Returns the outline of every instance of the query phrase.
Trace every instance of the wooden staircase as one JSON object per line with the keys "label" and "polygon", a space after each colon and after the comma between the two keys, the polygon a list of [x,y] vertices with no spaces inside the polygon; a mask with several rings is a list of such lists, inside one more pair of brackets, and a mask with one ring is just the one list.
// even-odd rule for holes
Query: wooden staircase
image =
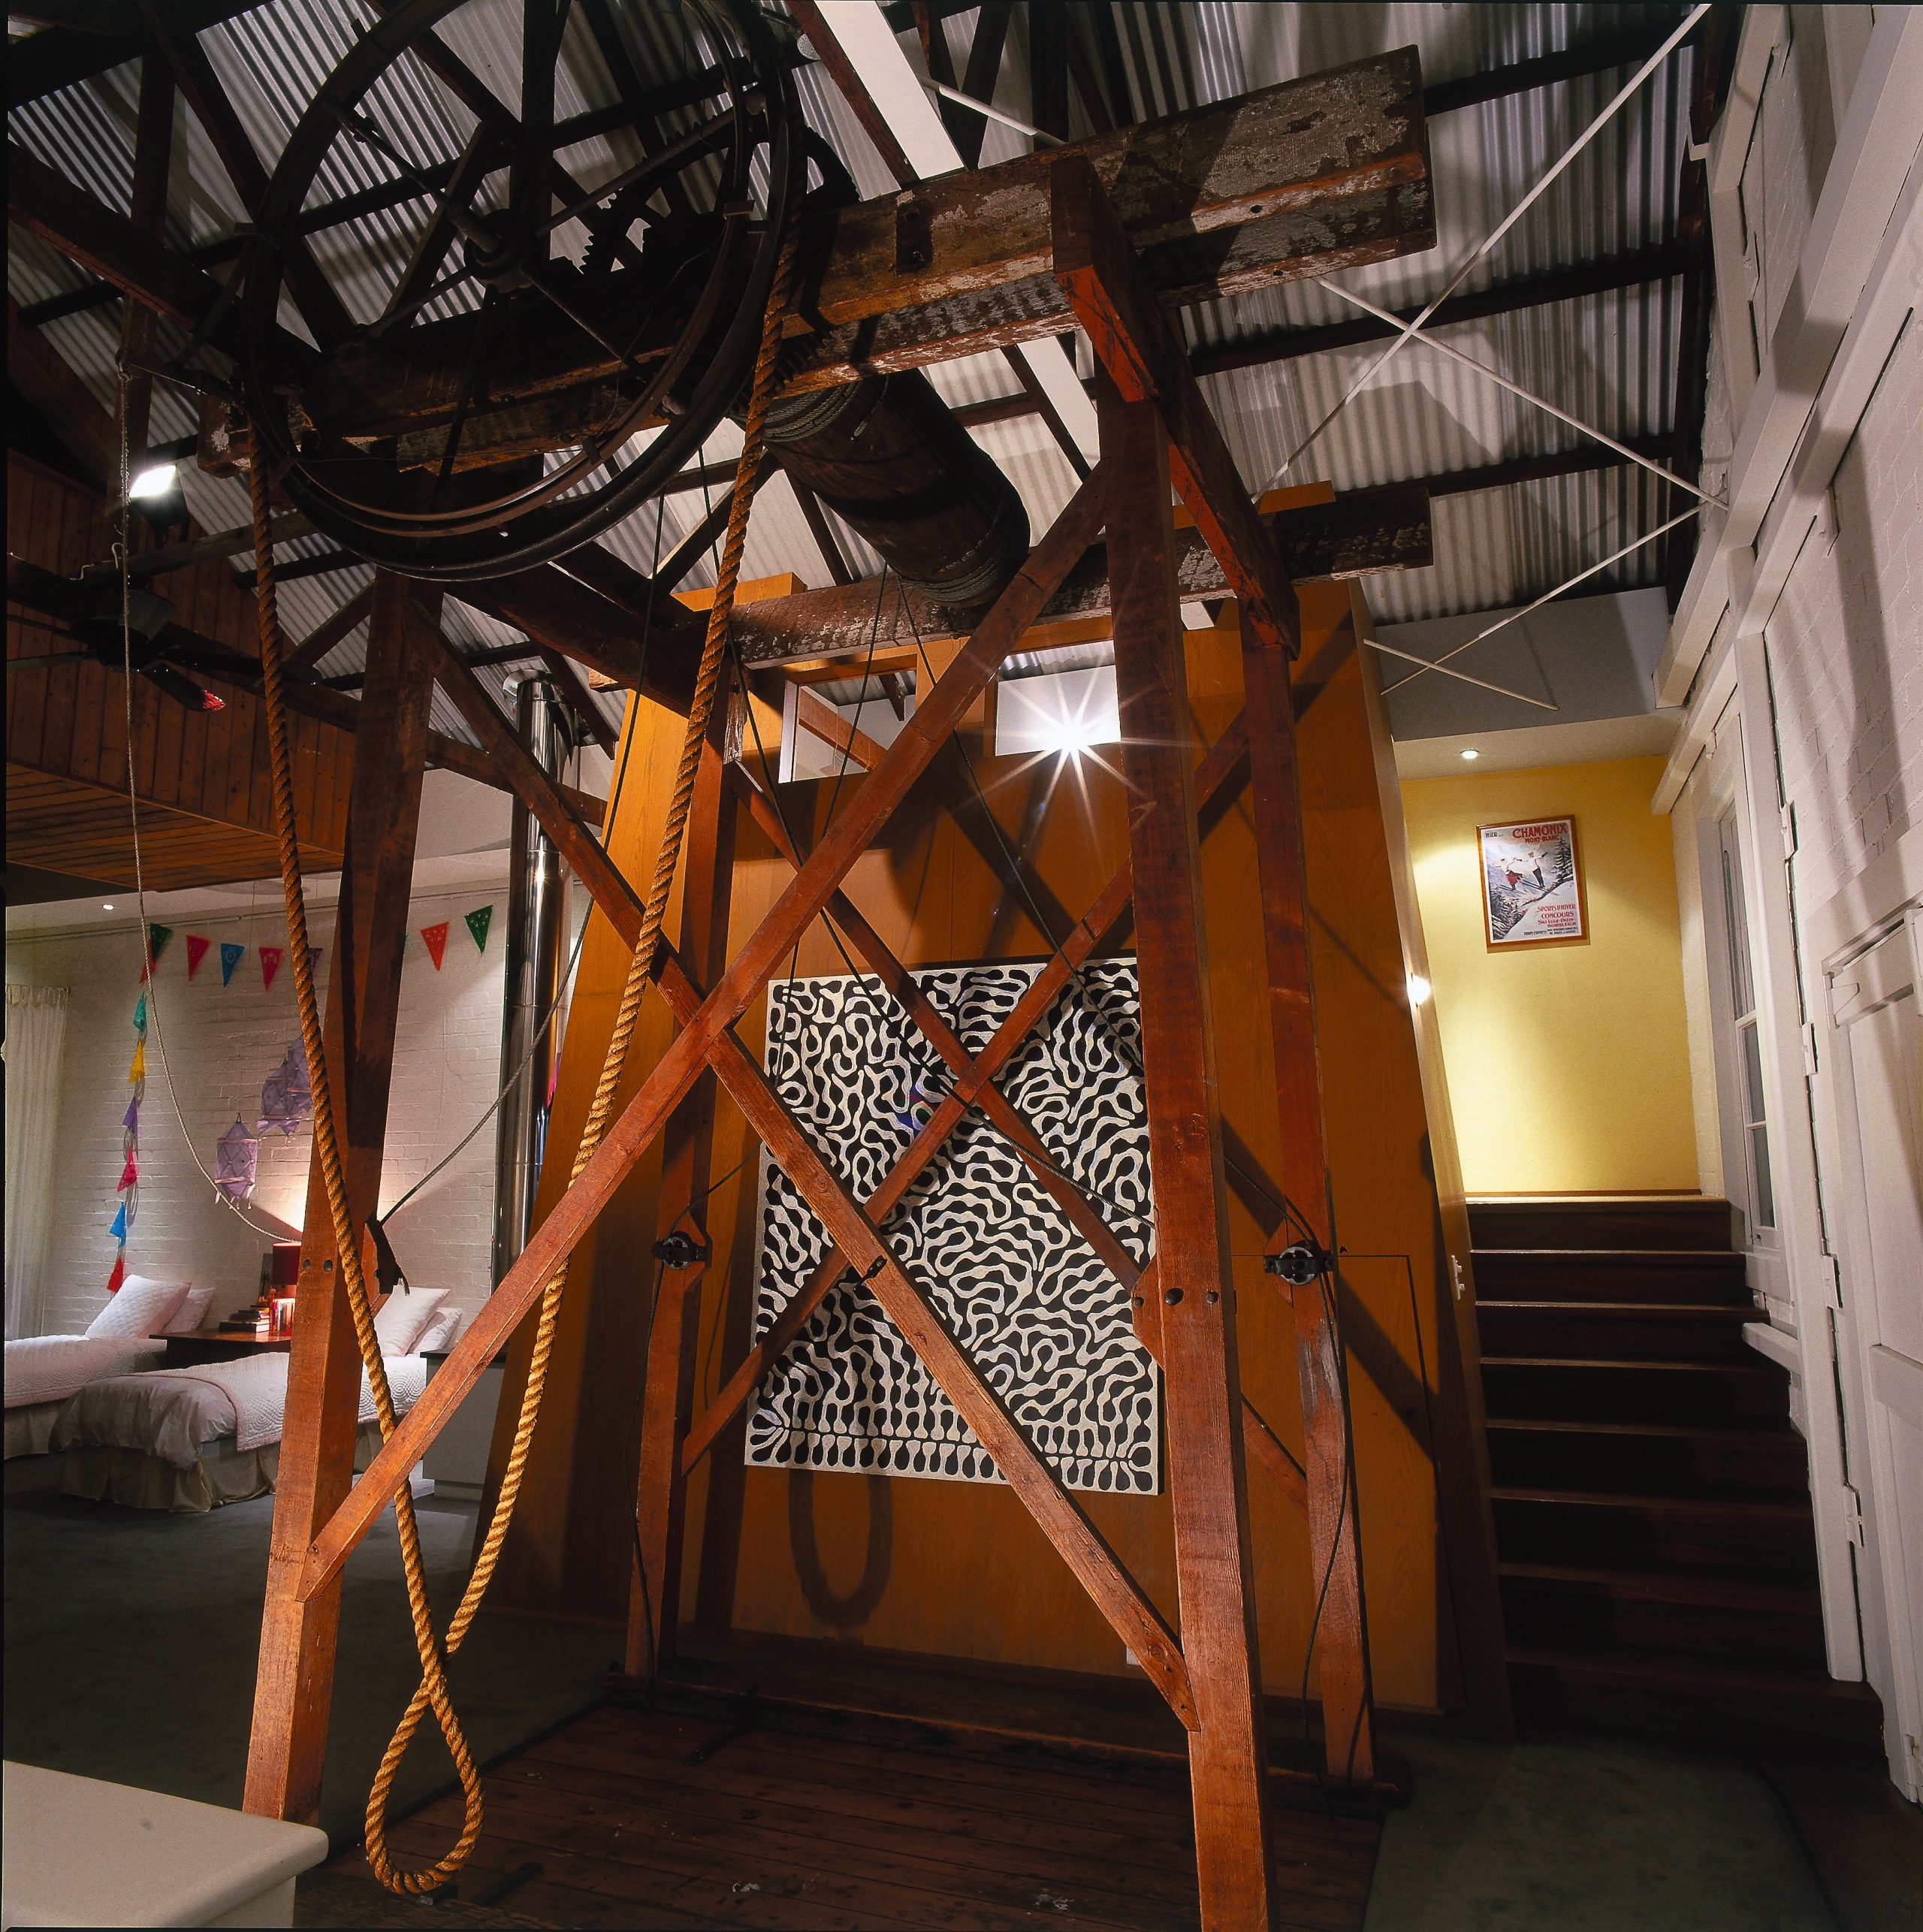
{"label": "wooden staircase", "polygon": [[1789,1376],[1745,1344],[1742,1327],[1755,1320],[1727,1203],[1682,1197],[1472,1202],[1471,1217],[1497,1536],[1512,1683],[1521,1717],[1746,1745],[1824,1749],[1881,1760],[1881,1706],[1866,1684],[1838,1683],[1828,1676],[1804,1444],[1789,1421]]}

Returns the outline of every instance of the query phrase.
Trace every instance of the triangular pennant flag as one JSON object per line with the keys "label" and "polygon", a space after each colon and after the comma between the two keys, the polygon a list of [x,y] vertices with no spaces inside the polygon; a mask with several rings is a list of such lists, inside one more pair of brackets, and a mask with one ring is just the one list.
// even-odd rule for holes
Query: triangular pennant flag
{"label": "triangular pennant flag", "polygon": [[270,990],[275,977],[282,963],[285,949],[279,946],[263,946],[258,948],[262,971],[264,989]]}
{"label": "triangular pennant flag", "polygon": [[137,1086],[144,1081],[146,1072],[143,1039],[136,1047],[128,1076],[128,1084]]}
{"label": "triangular pennant flag", "polygon": [[420,929],[421,936],[427,949],[435,968],[437,971],[442,969],[444,953],[450,927],[449,922],[442,922],[435,925]]}
{"label": "triangular pennant flag", "polygon": [[[122,1202],[119,1206],[109,1230],[110,1235],[117,1241],[124,1242],[127,1233],[125,1203]],[[117,1282],[113,1285],[117,1287]]]}
{"label": "triangular pennant flag", "polygon": [[173,928],[155,923],[150,923],[149,928],[149,961],[150,968],[156,965],[173,934]]}
{"label": "triangular pennant flag", "polygon": [[139,1100],[131,1100],[122,1121],[123,1127],[130,1135],[137,1132]]}
{"label": "triangular pennant flag", "polygon": [[244,955],[245,947],[243,944],[231,942],[222,942],[219,949],[223,987],[229,983],[235,968]]}
{"label": "triangular pennant flag", "polygon": [[309,946],[307,957],[310,980],[318,986],[320,980],[320,963],[324,955],[325,948]]}
{"label": "triangular pennant flag", "polygon": [[205,937],[189,934],[186,940],[189,980],[192,980],[209,949],[210,942]]}
{"label": "triangular pennant flag", "polygon": [[131,1022],[137,1032],[144,1034],[147,1024],[147,1004],[146,992],[143,991],[138,999]]}
{"label": "triangular pennant flag", "polygon": [[110,1295],[117,1294],[125,1278],[125,1258],[123,1254],[117,1256],[107,1284],[107,1292]]}
{"label": "triangular pennant flag", "polygon": [[136,1185],[138,1177],[136,1153],[130,1150],[128,1153],[122,1173],[116,1184],[116,1192],[122,1191]]}
{"label": "triangular pennant flag", "polygon": [[491,903],[465,914],[465,922],[478,950],[485,953],[491,925],[494,907]]}

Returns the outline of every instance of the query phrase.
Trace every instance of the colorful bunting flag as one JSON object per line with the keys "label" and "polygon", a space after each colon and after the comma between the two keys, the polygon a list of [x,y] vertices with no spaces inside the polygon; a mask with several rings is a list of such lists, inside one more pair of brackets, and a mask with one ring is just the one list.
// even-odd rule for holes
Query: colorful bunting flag
{"label": "colorful bunting flag", "polygon": [[137,1128],[137,1115],[140,1102],[137,1097],[131,1100],[123,1118],[122,1124],[127,1135],[131,1136],[136,1133]]}
{"label": "colorful bunting flag", "polygon": [[173,934],[173,928],[156,923],[150,923],[148,928],[149,943],[149,968],[150,971],[156,966]]}
{"label": "colorful bunting flag", "polygon": [[421,937],[428,951],[436,972],[442,969],[444,953],[450,928],[449,922],[442,922],[435,925],[420,929]]}
{"label": "colorful bunting flag", "polygon": [[129,1084],[137,1087],[143,1083],[146,1075],[143,1033],[137,1044],[130,1067],[128,1079]]}
{"label": "colorful bunting flag", "polygon": [[467,913],[464,916],[466,925],[478,951],[485,954],[491,925],[494,907],[491,903]]}
{"label": "colorful bunting flag", "polygon": [[117,1256],[107,1284],[107,1291],[110,1296],[116,1294],[122,1284],[126,1272],[124,1251]]}
{"label": "colorful bunting flag", "polygon": [[132,1020],[132,1025],[137,1033],[144,1034],[146,1025],[146,994],[143,989],[137,1000]]}
{"label": "colorful bunting flag", "polygon": [[211,942],[205,937],[189,934],[186,939],[188,967],[187,977],[191,981],[209,949]]}
{"label": "colorful bunting flag", "polygon": [[119,1204],[109,1231],[116,1242],[124,1245],[127,1233],[126,1203],[123,1201]]}
{"label": "colorful bunting flag", "polygon": [[219,947],[222,984],[224,987],[230,983],[234,970],[244,955],[246,949],[243,944],[231,942],[223,942]]}
{"label": "colorful bunting flag", "polygon": [[263,946],[258,948],[263,977],[264,989],[270,990],[283,959],[285,948],[279,946]]}
{"label": "colorful bunting flag", "polygon": [[130,1152],[127,1155],[121,1177],[116,1183],[116,1191],[123,1191],[135,1185],[138,1178],[137,1158],[134,1152]]}

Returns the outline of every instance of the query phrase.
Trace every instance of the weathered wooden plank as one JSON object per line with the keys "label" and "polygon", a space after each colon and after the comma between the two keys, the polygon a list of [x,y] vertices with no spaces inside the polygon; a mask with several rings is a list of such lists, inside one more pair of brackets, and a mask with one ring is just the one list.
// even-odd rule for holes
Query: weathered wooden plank
{"label": "weathered wooden plank", "polygon": [[[257,1814],[312,1822],[318,1813],[340,1609],[338,1586],[303,1595],[301,1570],[312,1537],[350,1492],[361,1369],[318,1156],[309,1177],[298,1297],[300,1315],[291,1359],[243,1807]],[[366,722],[356,743],[353,789],[326,1007],[325,1041],[352,1227],[358,1230],[377,1209],[433,678],[433,659],[408,617],[409,584],[385,573],[377,581]]]}
{"label": "weathered wooden plank", "polygon": [[1188,1742],[1203,1926],[1258,1929],[1271,1923],[1275,1873],[1268,1831],[1266,1761],[1246,1495],[1227,1217],[1193,788],[1190,706],[1175,583],[1169,442],[1153,403],[1126,400],[1103,370],[1097,384],[1103,466],[1112,473],[1108,524],[1114,573],[1115,639],[1123,778],[1140,806],[1129,814],[1144,1076],[1155,1203],[1169,1473],[1184,1645],[1198,1720]]}
{"label": "weathered wooden plank", "polygon": [[[966,634],[970,613],[935,603],[911,590],[883,602],[878,626],[876,580],[867,579],[848,585],[830,585],[742,608],[736,614],[735,632],[745,662],[759,667],[866,653],[872,635],[877,654]],[[1269,513],[1260,519],[1283,570],[1293,581],[1320,581],[1370,574],[1378,570],[1426,568],[1434,562],[1428,492],[1417,486]],[[1106,548],[1097,545],[1090,551],[1038,614],[1037,628],[1046,629],[1106,618],[1112,614]],[[1179,598],[1187,603],[1233,596],[1235,590],[1200,531],[1191,527],[1176,532],[1175,566]]]}

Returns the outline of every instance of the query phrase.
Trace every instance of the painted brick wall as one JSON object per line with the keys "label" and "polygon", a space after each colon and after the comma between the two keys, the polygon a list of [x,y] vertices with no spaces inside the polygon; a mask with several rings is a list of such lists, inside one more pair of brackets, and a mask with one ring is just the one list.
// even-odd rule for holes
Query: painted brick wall
{"label": "painted brick wall", "polygon": [[1811,531],[1765,629],[1785,794],[1794,808],[1798,844],[1795,862],[1798,904],[1812,909],[1886,850],[1923,815],[1923,326],[1913,315],[1895,346],[1831,488],[1829,511]]}
{"label": "painted brick wall", "polygon": [[[187,1134],[210,1172],[216,1141],[237,1116],[256,1126],[262,1082],[298,1037],[291,970],[284,964],[270,991],[264,989],[257,946],[285,943],[274,894],[263,888],[258,913],[179,918],[155,977],[159,1028],[149,1029],[147,1098],[140,1113],[141,1197],[127,1254],[130,1271],[216,1286],[216,1309],[222,1315],[252,1300],[270,1231],[258,1233],[215,1201],[186,1149],[159,1050],[163,1037]],[[115,1248],[107,1231],[115,1208],[140,963],[138,929],[131,922],[9,935],[8,977],[72,989],[65,1052],[55,1198],[44,1301],[47,1333],[80,1332],[102,1307]],[[451,922],[443,970],[436,974],[418,937],[411,937],[403,972],[382,1206],[397,1199],[469,1130],[498,1088],[506,891],[470,886],[414,901],[411,927]],[[490,1290],[494,1136],[491,1123],[451,1166],[399,1215],[391,1231],[397,1255],[416,1284],[450,1287],[462,1308],[477,1309]],[[262,1136],[255,1201],[297,1229],[305,1201],[312,1134],[305,1121],[297,1136]],[[486,954],[476,952],[461,915],[492,897],[497,910]],[[218,943],[237,940],[249,948],[227,988],[220,984]],[[190,929],[216,942],[189,983],[184,937]],[[315,906],[310,916],[315,943],[332,949],[333,909]]]}

